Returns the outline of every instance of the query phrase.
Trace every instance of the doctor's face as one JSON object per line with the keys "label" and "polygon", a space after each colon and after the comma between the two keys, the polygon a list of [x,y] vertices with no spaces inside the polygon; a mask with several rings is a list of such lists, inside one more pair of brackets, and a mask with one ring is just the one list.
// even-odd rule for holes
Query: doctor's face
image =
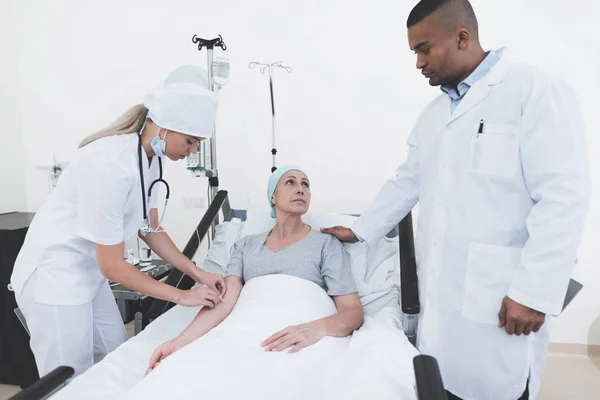
{"label": "doctor's face", "polygon": [[417,58],[416,67],[429,82],[430,86],[438,86],[453,83],[460,75],[460,64],[461,54],[459,42],[459,37],[457,32],[453,32],[446,26],[438,15],[433,14],[408,29],[408,40],[410,48],[416,54]]}
{"label": "doctor's face", "polygon": [[309,209],[311,197],[310,183],[306,175],[299,171],[291,170],[284,174],[280,179],[275,190],[272,201],[276,209],[276,215],[280,215],[279,211],[283,211],[290,214],[305,214]]}
{"label": "doctor's face", "polygon": [[199,138],[173,131],[169,131],[166,137],[166,143],[165,152],[167,157],[172,160],[175,161],[183,159],[190,155],[198,152],[198,145],[203,138]]}

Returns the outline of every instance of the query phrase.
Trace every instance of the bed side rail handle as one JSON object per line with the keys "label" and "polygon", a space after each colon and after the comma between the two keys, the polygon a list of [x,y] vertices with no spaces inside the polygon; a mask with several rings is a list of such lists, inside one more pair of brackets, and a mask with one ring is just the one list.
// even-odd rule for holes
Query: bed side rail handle
{"label": "bed side rail handle", "polygon": [[437,360],[433,357],[426,355],[418,355],[413,360],[417,388],[418,398],[420,400],[447,400],[446,392],[443,383]]}
{"label": "bed side rail handle", "polygon": [[200,221],[197,227],[198,234],[194,231],[191,236],[182,253],[191,260],[193,258],[199,246],[209,230],[213,222],[218,216],[218,214],[222,207],[227,202],[228,196],[228,192],[224,190],[217,191],[217,193],[213,201]]}
{"label": "bed side rail handle", "polygon": [[405,218],[400,222],[398,227],[399,231],[399,255],[400,259],[401,287],[401,295],[402,309],[403,313],[411,315],[418,315],[420,312],[420,307],[417,271],[413,233],[412,215],[410,211]]}
{"label": "bed side rail handle", "polygon": [[13,396],[8,400],[35,400],[44,399],[62,388],[74,376],[74,370],[72,367],[64,366],[60,366],[44,376],[25,389]]}
{"label": "bed side rail handle", "polygon": [[400,289],[402,313],[402,326],[409,342],[415,346],[417,345],[417,332],[418,318],[420,311],[420,306],[418,282],[413,232],[412,214],[410,211],[405,218],[398,224],[400,268]]}

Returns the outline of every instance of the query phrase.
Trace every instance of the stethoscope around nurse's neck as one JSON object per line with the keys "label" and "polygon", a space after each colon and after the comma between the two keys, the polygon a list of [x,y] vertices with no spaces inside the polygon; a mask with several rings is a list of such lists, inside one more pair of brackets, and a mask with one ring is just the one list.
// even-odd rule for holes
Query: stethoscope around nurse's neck
{"label": "stethoscope around nurse's neck", "polygon": [[166,188],[166,196],[162,214],[157,227],[153,228],[150,221],[147,210],[145,183],[143,172],[143,165],[142,158],[143,156],[141,139],[142,137],[141,133],[144,131],[145,123],[138,135],[138,155],[140,178],[142,196],[143,212],[143,221],[139,231],[144,238],[148,233],[159,232],[164,232],[164,230],[160,230],[159,228],[162,224],[170,194],[170,189],[168,183],[163,178],[162,161],[160,156],[158,156],[159,172],[159,178],[152,182],[148,190],[148,202],[150,201],[152,190],[157,183],[163,183]]}

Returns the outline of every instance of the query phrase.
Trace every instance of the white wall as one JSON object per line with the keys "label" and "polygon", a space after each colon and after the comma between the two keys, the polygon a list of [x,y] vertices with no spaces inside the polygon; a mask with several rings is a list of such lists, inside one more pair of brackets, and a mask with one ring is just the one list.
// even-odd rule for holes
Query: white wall
{"label": "white wall", "polygon": [[[417,116],[439,89],[429,87],[416,70],[414,56],[407,46],[405,20],[415,1],[339,1],[307,0],[300,2],[227,0],[215,2],[185,0],[157,1],[24,0],[19,3],[19,44],[22,128],[27,160],[28,209],[36,210],[47,195],[47,174],[34,169],[34,160],[49,164],[55,152],[57,159],[67,161],[72,157],[79,139],[108,123],[127,107],[142,100],[143,93],[160,82],[174,66],[187,63],[206,64],[205,50],[199,53],[190,40],[195,33],[205,38],[223,34],[232,66],[230,84],[224,89],[217,123],[221,187],[230,191],[234,206],[245,207],[247,195],[266,202],[264,191],[270,168],[270,114],[267,77],[247,68],[250,61],[282,61],[294,69],[290,75],[277,70],[275,83],[278,130],[279,165],[292,162],[308,170],[313,186],[313,211],[359,212],[367,207],[383,183],[405,158],[405,140]],[[594,99],[599,91],[600,47],[594,27],[600,10],[597,4],[584,0],[565,2],[507,0],[501,3],[480,0],[472,1],[479,15],[483,45],[488,49],[508,45],[515,57],[558,73],[579,93],[588,129],[590,155],[599,151],[599,121],[595,118]],[[600,231],[600,205],[593,201],[575,275],[587,287],[555,325],[554,340],[560,342],[600,344],[600,331],[589,333],[600,312],[600,272],[595,266],[595,243]],[[169,163],[166,175],[172,187],[172,199],[165,223],[178,246],[183,246],[203,210],[183,210],[183,197],[206,193],[206,181],[191,178],[183,164]],[[600,162],[591,160],[593,182],[600,180]],[[594,201],[599,196],[594,186]]]}
{"label": "white wall", "polygon": [[18,101],[19,81],[17,77],[17,45],[16,0],[6,0],[0,2],[0,122],[0,143],[2,147],[2,154],[0,158],[0,176],[2,181],[0,188],[0,213],[19,211],[26,211],[26,198],[24,149],[22,142]]}

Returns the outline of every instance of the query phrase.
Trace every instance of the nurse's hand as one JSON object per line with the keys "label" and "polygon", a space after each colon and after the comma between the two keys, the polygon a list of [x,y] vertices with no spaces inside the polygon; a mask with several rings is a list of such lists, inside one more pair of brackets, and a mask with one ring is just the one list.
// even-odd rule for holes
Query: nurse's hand
{"label": "nurse's hand", "polygon": [[161,361],[181,348],[183,344],[178,342],[176,339],[174,339],[160,345],[154,352],[150,358],[149,365],[144,375],[146,375],[160,364]]}
{"label": "nurse's hand", "polygon": [[498,328],[504,328],[509,335],[517,334],[515,335],[520,336],[521,334],[528,335],[532,332],[538,332],[545,321],[545,314],[520,304],[506,296],[503,300],[498,316],[499,318]]}
{"label": "nurse's hand", "polygon": [[337,226],[329,228],[321,228],[321,232],[332,235],[342,242],[355,243],[359,241],[357,237],[351,229],[341,226]]}
{"label": "nurse's hand", "polygon": [[221,297],[225,296],[227,290],[225,281],[222,275],[215,273],[203,272],[199,279],[202,284],[206,285],[213,290],[219,293]]}
{"label": "nurse's hand", "polygon": [[218,292],[212,289],[205,285],[200,285],[200,286],[193,288],[189,290],[182,290],[178,299],[176,303],[186,307],[203,306],[207,306],[213,308],[218,304],[220,300],[220,296]]}

